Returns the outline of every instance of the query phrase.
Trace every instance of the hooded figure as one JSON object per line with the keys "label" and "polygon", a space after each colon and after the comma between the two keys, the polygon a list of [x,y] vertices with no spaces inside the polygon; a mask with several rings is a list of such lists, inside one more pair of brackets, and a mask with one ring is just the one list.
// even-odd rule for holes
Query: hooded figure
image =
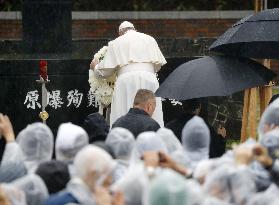
{"label": "hooded figure", "polygon": [[182,145],[181,144],[173,132],[173,131],[167,128],[160,128],[157,132],[157,134],[165,143],[167,147],[168,151],[169,155],[170,154],[177,150],[181,150],[182,149]]}
{"label": "hooded figure", "polygon": [[115,165],[115,163],[111,157],[107,152],[96,146],[92,145],[88,145],[80,150],[77,154],[74,159],[74,167],[76,172],[76,176],[69,181],[65,190],[51,196],[45,203],[45,205],[62,205],[70,203],[73,203],[85,205],[90,205],[95,204],[94,194],[93,194],[96,187],[101,186],[104,181],[111,173]]}
{"label": "hooded figure", "polygon": [[210,132],[209,129],[205,123],[203,119],[195,115],[192,119],[187,122],[182,131],[182,142],[183,150],[181,151],[177,151],[172,154],[173,158],[179,163],[190,169],[194,170],[198,163],[202,160],[208,159],[209,157],[210,136]]}
{"label": "hooded figure", "polygon": [[106,121],[104,117],[99,113],[92,113],[86,117],[83,123],[83,127],[86,131],[88,133],[89,139],[89,143],[91,144],[97,141],[104,141],[109,131],[109,126]]}
{"label": "hooded figure", "polygon": [[59,126],[56,139],[55,147],[56,155],[56,159],[68,163],[72,163],[74,158],[78,151],[82,149],[84,146],[88,145],[88,136],[84,129],[79,126],[75,125],[71,123],[64,123]]}
{"label": "hooded figure", "polygon": [[267,148],[268,152],[268,153],[271,157],[274,160],[278,158],[279,158],[279,129],[275,129],[273,130],[268,132],[261,138],[260,142],[263,146]]}
{"label": "hooded figure", "polygon": [[278,199],[279,191],[278,187],[274,184],[272,184],[267,190],[263,192],[259,192],[251,197],[248,202],[247,205],[271,205],[274,200]]}
{"label": "hooded figure", "polygon": [[278,98],[272,102],[265,110],[261,117],[258,128],[259,139],[260,141],[264,134],[278,126],[279,126],[279,98]]}
{"label": "hooded figure", "polygon": [[105,141],[106,145],[107,145],[112,149],[114,156],[118,159],[129,159],[133,148],[135,143],[135,138],[132,133],[128,130],[124,128],[118,127],[111,129]]}
{"label": "hooded figure", "polygon": [[124,175],[128,168],[129,164],[130,157],[132,152],[132,150],[135,144],[135,138],[132,133],[128,130],[124,128],[118,127],[116,127],[111,130],[108,135],[105,142],[107,146],[109,146],[112,150],[117,162],[117,165],[114,171],[114,180],[118,180],[119,179]]}
{"label": "hooded figure", "polygon": [[179,205],[186,205],[190,204],[189,201],[189,197],[187,188],[186,183],[186,179],[182,176],[175,172],[171,170],[165,169],[154,178],[151,183],[150,186],[149,190],[147,194],[147,203],[146,205]]}
{"label": "hooded figure", "polygon": [[87,145],[88,145],[88,136],[84,129],[79,126],[75,125],[71,123],[64,123],[59,126],[55,145],[56,159],[64,162],[68,164],[69,166],[69,170],[71,175],[75,175],[75,172],[72,165],[73,161],[74,158],[78,151],[80,150]]}
{"label": "hooded figure", "polygon": [[223,165],[210,173],[206,178],[204,185],[204,191],[211,196],[215,197],[228,203],[237,204],[246,204],[252,195],[256,193],[256,187],[253,174],[249,171],[248,167],[236,167],[232,165]]}
{"label": "hooded figure", "polygon": [[133,166],[133,169],[129,169],[125,175],[119,180],[111,186],[112,191],[121,191],[124,195],[124,200],[126,205],[142,205],[143,203],[142,201],[144,193],[148,186],[148,178],[146,174],[146,170],[144,165],[142,163],[138,163]]}
{"label": "hooded figure", "polygon": [[279,129],[274,129],[263,135],[263,136],[260,141],[260,142],[263,146],[267,148],[268,154],[271,158],[272,158],[273,162],[272,166],[268,169],[264,169],[265,172],[263,173],[269,173],[268,177],[269,176],[271,177],[271,181],[278,185],[279,185],[279,159],[278,161],[279,155]]}
{"label": "hooded figure", "polygon": [[136,138],[136,143],[132,152],[131,165],[135,165],[134,164],[139,162],[145,151],[161,151],[168,154],[167,147],[164,142],[156,133],[157,132],[147,131],[149,132],[144,132],[138,135],[137,140]]}
{"label": "hooded figure", "polygon": [[203,201],[206,196],[204,193],[202,188],[199,182],[198,182],[194,179],[187,179],[186,182],[186,184],[188,192],[189,199],[188,200],[189,204],[194,205],[201,205]]}
{"label": "hooded figure", "polygon": [[42,123],[38,122],[29,125],[19,133],[17,137],[17,141],[23,153],[23,159],[25,164],[28,171],[34,172],[39,163],[50,160],[52,156],[53,152],[53,135],[49,127]]}
{"label": "hooded figure", "polygon": [[43,203],[48,197],[49,196],[47,188],[43,180],[37,175],[33,174],[30,174],[13,182],[12,185],[13,185],[24,192],[26,197],[26,204],[31,205],[38,205]]}

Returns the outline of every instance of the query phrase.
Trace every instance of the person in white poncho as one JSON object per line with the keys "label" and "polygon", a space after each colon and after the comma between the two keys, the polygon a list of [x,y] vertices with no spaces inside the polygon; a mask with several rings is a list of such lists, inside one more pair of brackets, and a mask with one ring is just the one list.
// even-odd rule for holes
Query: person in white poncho
{"label": "person in white poncho", "polygon": [[[136,31],[134,25],[129,22],[125,21],[119,25],[119,37],[108,43],[108,48],[103,60],[98,63],[98,59],[93,59],[89,67],[93,69],[97,77],[105,78],[111,76],[116,73],[117,77],[113,94],[111,106],[110,125],[114,123],[116,119],[127,113],[133,104],[133,100],[138,89],[147,89],[155,92],[159,86],[155,73],[159,71],[162,65],[166,64],[166,60],[161,52],[155,39],[147,34],[141,33]],[[162,128],[164,125],[161,98],[156,98],[156,108],[152,117],[158,122]]]}

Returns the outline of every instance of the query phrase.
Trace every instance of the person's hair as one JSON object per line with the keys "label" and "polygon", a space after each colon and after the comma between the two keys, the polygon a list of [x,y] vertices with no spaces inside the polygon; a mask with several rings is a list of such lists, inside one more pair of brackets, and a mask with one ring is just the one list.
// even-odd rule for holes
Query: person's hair
{"label": "person's hair", "polygon": [[45,184],[48,190],[49,194],[53,194],[58,192],[64,189],[70,179],[70,175],[67,164],[61,161],[53,160],[50,161],[42,162],[38,167],[35,172],[37,175],[41,177]]}
{"label": "person's hair", "polygon": [[152,91],[145,89],[139,89],[136,94],[136,96],[135,96],[133,105],[136,106],[141,105],[145,103],[150,99],[154,99],[155,97],[154,93]]}
{"label": "person's hair", "polygon": [[194,99],[184,100],[182,103],[182,105],[184,112],[188,113],[192,113],[201,106],[201,100],[196,98]]}

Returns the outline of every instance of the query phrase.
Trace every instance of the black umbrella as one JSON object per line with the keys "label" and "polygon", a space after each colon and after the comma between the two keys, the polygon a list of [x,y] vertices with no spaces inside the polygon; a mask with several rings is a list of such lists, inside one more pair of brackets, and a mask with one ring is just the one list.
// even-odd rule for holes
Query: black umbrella
{"label": "black umbrella", "polygon": [[156,92],[156,96],[172,99],[181,100],[212,96],[225,96],[244,89],[267,84],[275,77],[274,73],[262,65],[250,59],[244,59],[221,56],[213,56],[211,57],[205,57],[193,60],[183,64],[176,68],[166,79],[160,86]]}
{"label": "black umbrella", "polygon": [[230,55],[246,57],[253,58],[266,58],[271,59],[275,58],[279,59],[279,7],[278,8],[265,10],[249,16],[242,19],[231,27],[210,46],[209,50],[224,53]]}

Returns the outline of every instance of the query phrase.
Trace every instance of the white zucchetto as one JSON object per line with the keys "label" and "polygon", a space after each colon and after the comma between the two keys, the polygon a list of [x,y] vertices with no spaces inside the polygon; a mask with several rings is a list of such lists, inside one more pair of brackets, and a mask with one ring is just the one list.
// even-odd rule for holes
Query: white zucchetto
{"label": "white zucchetto", "polygon": [[125,21],[121,23],[119,27],[119,31],[120,31],[125,28],[135,28],[133,24],[127,21]]}

